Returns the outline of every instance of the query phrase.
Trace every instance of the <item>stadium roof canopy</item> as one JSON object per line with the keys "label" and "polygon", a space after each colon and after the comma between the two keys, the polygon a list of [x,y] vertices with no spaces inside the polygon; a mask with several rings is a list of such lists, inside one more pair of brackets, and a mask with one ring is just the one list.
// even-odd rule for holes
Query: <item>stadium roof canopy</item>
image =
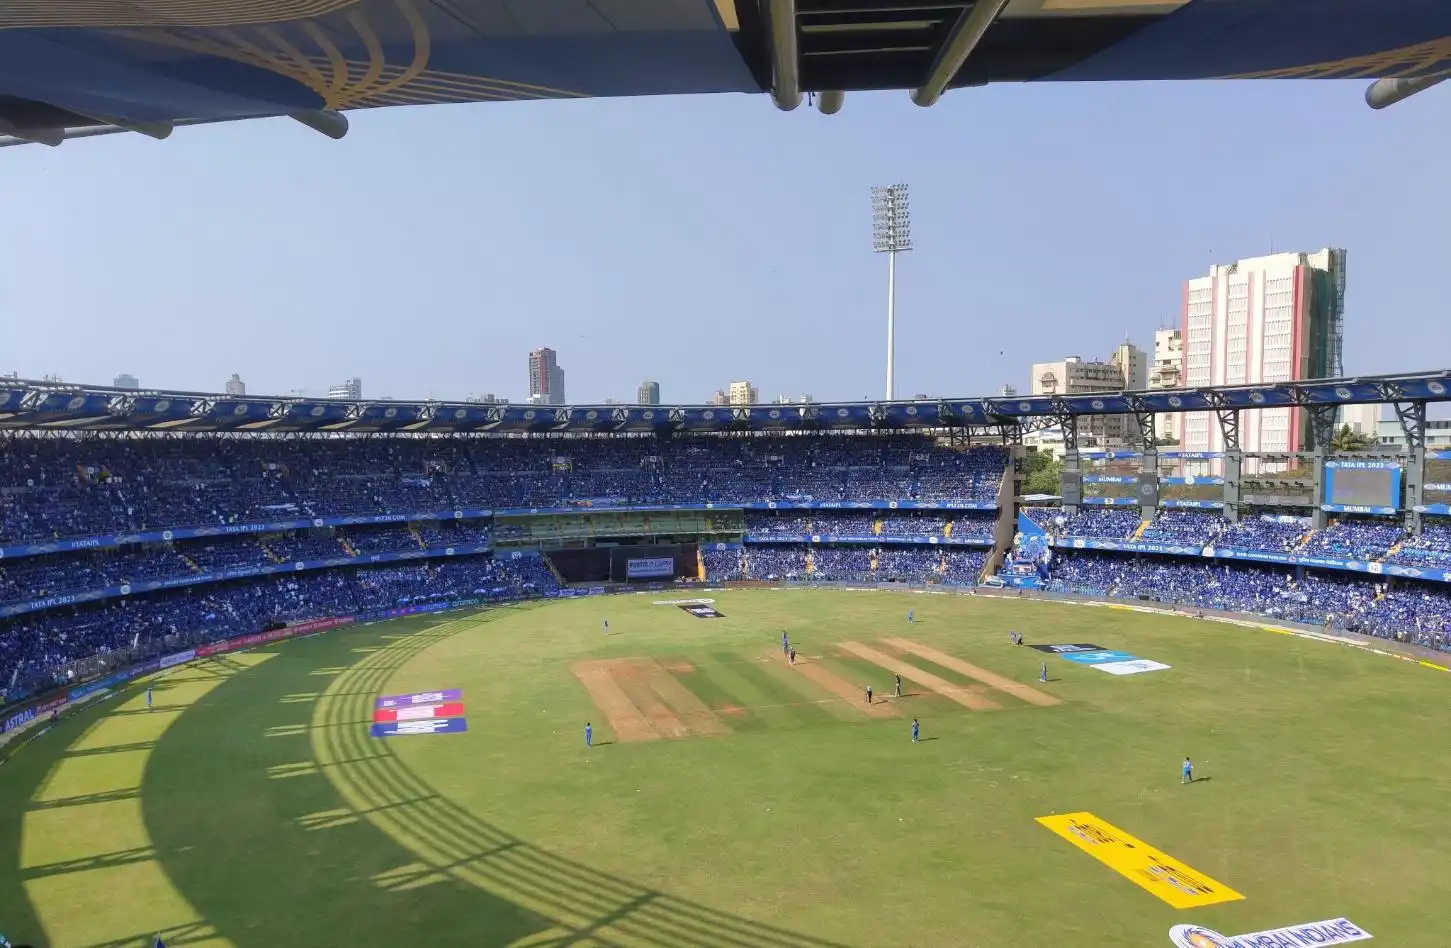
{"label": "stadium roof canopy", "polygon": [[1383,78],[1366,97],[1379,108],[1451,74],[1451,4],[1441,0],[143,0],[3,0],[0,4],[0,144],[44,142],[124,130],[164,139],[175,126],[286,114],[334,138],[347,131],[345,111],[399,105],[547,98],[729,92],[769,93],[780,108],[793,108],[810,92],[823,112],[836,111],[846,91],[908,89],[919,105],[932,105],[947,89],[993,82],[1234,78]]}
{"label": "stadium roof canopy", "polygon": [[1376,403],[1451,402],[1451,369],[1428,373],[1263,385],[1083,395],[937,399],[888,402],[813,403],[740,406],[539,406],[426,401],[381,401],[233,396],[0,380],[0,431],[223,432],[445,433],[650,432],[768,431],[846,429],[978,428],[1041,424],[1070,416],[1247,410],[1292,406],[1310,407]]}

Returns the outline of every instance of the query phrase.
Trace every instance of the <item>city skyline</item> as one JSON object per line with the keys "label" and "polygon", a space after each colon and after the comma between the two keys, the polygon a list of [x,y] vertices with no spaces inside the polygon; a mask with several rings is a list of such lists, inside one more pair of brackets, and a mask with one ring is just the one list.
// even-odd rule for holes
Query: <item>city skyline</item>
{"label": "city skyline", "polygon": [[[699,404],[727,379],[749,377],[765,393],[808,391],[823,402],[881,396],[885,259],[871,254],[865,194],[873,183],[911,181],[915,251],[898,256],[897,393],[990,395],[1007,382],[1025,391],[1030,363],[1072,352],[1094,357],[1126,330],[1146,349],[1152,329],[1180,318],[1183,280],[1216,264],[1285,247],[1348,246],[1356,269],[1347,293],[1346,372],[1364,374],[1451,365],[1451,340],[1439,331],[1439,224],[1451,210],[1451,187],[1441,183],[1431,161],[1451,139],[1432,94],[1374,114],[1344,85],[1284,82],[982,87],[925,110],[876,94],[855,95],[839,115],[777,114],[742,96],[553,102],[489,111],[486,126],[456,119],[474,107],[370,114],[365,134],[332,143],[276,123],[185,129],[161,148],[137,136],[5,153],[13,215],[35,223],[6,239],[7,266],[0,274],[0,311],[8,315],[5,369],[102,385],[122,370],[157,388],[211,392],[238,370],[254,393],[311,392],[358,374],[372,393],[459,401],[480,390],[521,402],[526,395],[518,356],[546,341],[561,352],[571,403],[630,398],[642,377],[661,382],[663,401]],[[408,208],[408,235],[343,253],[334,235],[369,232],[379,207]],[[1235,114],[1238,134],[1185,151],[1208,114]],[[277,229],[279,209],[323,201],[331,210]],[[113,288],[140,282],[159,288],[145,305]],[[1081,142],[1070,174],[1060,164],[1064,141]],[[440,141],[424,155],[404,145],[423,135]],[[1381,164],[1403,170],[1363,182],[1365,168]],[[1245,150],[1243,140],[1265,134],[1275,147]],[[336,284],[315,277],[328,269],[349,274]]]}

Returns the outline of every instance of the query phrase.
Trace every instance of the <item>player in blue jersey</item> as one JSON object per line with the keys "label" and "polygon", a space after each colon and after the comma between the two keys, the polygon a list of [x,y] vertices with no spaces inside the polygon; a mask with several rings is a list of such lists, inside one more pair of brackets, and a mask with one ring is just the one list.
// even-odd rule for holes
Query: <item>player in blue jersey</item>
{"label": "player in blue jersey", "polygon": [[907,620],[909,624],[914,624],[914,613],[910,609],[907,615]]}
{"label": "player in blue jersey", "polygon": [[1181,784],[1189,784],[1194,782],[1192,763],[1189,757],[1186,756],[1182,765]]}
{"label": "player in blue jersey", "polygon": [[788,654],[789,656],[790,650],[789,637],[787,632],[783,629],[782,634],[782,644],[783,654]]}
{"label": "player in blue jersey", "polygon": [[147,709],[151,711],[153,703],[153,695],[152,686],[148,685],[146,696]]}
{"label": "player in blue jersey", "polygon": [[1040,681],[1047,683],[1048,680],[1046,661],[1041,664]]}
{"label": "player in blue jersey", "polygon": [[918,720],[914,718],[912,724],[912,739],[913,743],[918,743],[920,738],[920,726]]}
{"label": "player in blue jersey", "polygon": [[588,748],[592,747],[592,728],[591,723],[587,721],[584,730],[584,734],[586,746]]}

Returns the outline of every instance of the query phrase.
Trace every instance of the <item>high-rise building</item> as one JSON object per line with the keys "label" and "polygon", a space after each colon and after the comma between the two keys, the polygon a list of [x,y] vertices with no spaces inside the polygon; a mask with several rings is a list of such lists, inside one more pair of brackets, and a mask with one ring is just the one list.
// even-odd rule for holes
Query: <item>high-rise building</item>
{"label": "high-rise building", "polygon": [[328,392],[328,398],[356,400],[362,400],[362,383],[361,378],[355,376],[340,383],[330,386]]}
{"label": "high-rise building", "polygon": [[1146,388],[1149,368],[1147,354],[1126,339],[1111,352],[1109,362],[1118,367],[1122,375],[1125,389],[1131,391],[1141,391]]}
{"label": "high-rise building", "polygon": [[534,404],[553,405],[562,405],[566,404],[564,374],[562,368],[558,365],[555,351],[547,347],[541,347],[529,353],[529,401]]}
{"label": "high-rise building", "polygon": [[730,404],[730,400],[729,396],[725,390],[716,390],[712,396],[710,402],[711,406],[725,406]]}
{"label": "high-rise building", "polygon": [[1003,398],[1015,398],[1018,393],[1016,386],[1009,384],[1004,384],[1001,388],[999,394]]}
{"label": "high-rise building", "polygon": [[119,389],[135,390],[139,389],[139,381],[136,376],[127,373],[117,374],[113,381],[113,387]]}
{"label": "high-rise building", "polygon": [[465,401],[472,404],[507,404],[507,400],[498,398],[494,393],[476,393],[468,395]]}
{"label": "high-rise building", "polygon": [[734,381],[729,384],[728,395],[729,404],[733,406],[745,406],[757,404],[759,396],[758,390],[748,381]]}
{"label": "high-rise building", "polygon": [[225,382],[225,394],[229,396],[246,396],[246,386],[244,381],[238,373],[233,373],[229,379]]}
{"label": "high-rise building", "polygon": [[639,385],[637,400],[638,405],[649,405],[651,406],[660,404],[660,387],[657,381],[646,380]]}
{"label": "high-rise building", "polygon": [[[1187,387],[1277,383],[1342,375],[1342,353],[1346,251],[1329,247],[1314,253],[1283,253],[1212,266],[1208,275],[1190,280],[1185,285],[1183,323],[1183,385]],[[1240,419],[1239,436],[1242,451],[1274,453],[1306,450],[1309,446],[1308,417],[1298,407],[1278,407],[1245,412]],[[1195,413],[1184,416],[1183,448],[1189,451],[1222,451],[1222,434],[1213,413]]]}
{"label": "high-rise building", "polygon": [[[1182,383],[1183,347],[1183,335],[1181,329],[1160,329],[1155,332],[1153,365],[1148,377],[1147,386],[1150,390],[1175,389],[1180,388]],[[1156,429],[1159,436],[1177,443],[1182,440],[1182,413],[1161,413],[1156,418]]]}
{"label": "high-rise building", "polygon": [[[1127,341],[1116,348],[1109,361],[1084,361],[1081,357],[1073,356],[1057,362],[1034,363],[1031,372],[1031,395],[1077,395],[1107,393],[1146,387],[1147,361],[1145,354]],[[1131,417],[1122,415],[1090,416],[1080,419],[1078,432],[1088,443],[1118,444],[1126,441],[1130,432],[1137,431]]]}

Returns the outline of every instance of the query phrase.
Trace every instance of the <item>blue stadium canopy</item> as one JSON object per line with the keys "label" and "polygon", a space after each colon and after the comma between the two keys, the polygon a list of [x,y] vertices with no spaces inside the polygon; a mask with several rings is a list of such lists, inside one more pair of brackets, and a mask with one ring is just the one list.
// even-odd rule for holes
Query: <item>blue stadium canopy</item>
{"label": "blue stadium canopy", "polygon": [[1451,4],[1440,0],[144,0],[2,0],[0,15],[0,144],[44,142],[123,129],[164,139],[176,125],[287,115],[336,138],[347,132],[345,111],[399,105],[551,98],[724,92],[769,93],[780,108],[793,108],[811,92],[824,112],[838,109],[847,90],[910,89],[917,104],[930,106],[949,88],[1007,81],[1385,77],[1368,99],[1379,108],[1451,73]]}
{"label": "blue stadium canopy", "polygon": [[500,434],[834,430],[990,429],[1088,415],[1325,406],[1451,401],[1451,369],[1426,373],[1262,385],[1133,392],[1100,395],[967,398],[882,402],[786,404],[742,406],[563,406],[256,397],[120,389],[13,380],[0,383],[0,431],[245,432],[268,433],[305,432],[471,432]]}

